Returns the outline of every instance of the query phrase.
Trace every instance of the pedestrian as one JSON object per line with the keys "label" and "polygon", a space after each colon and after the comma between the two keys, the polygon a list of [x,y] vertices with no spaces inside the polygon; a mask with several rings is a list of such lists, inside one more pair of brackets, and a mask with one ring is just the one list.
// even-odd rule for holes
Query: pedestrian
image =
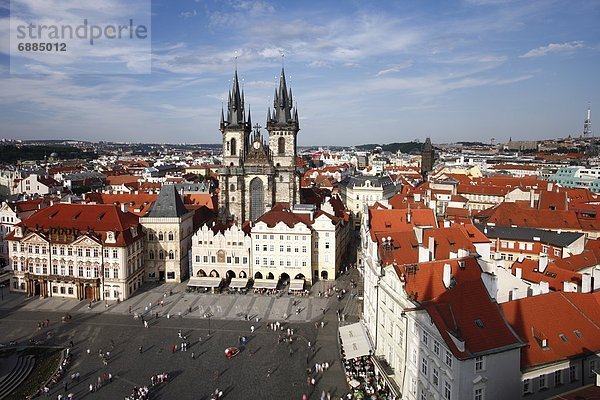
{"label": "pedestrian", "polygon": [[325,324],[325,322],[323,321],[321,321],[321,328],[323,328]]}
{"label": "pedestrian", "polygon": [[128,309],[128,313],[131,313],[132,309],[131,305],[129,305]]}
{"label": "pedestrian", "polygon": [[195,352],[192,352],[192,360],[196,359],[195,358]]}
{"label": "pedestrian", "polygon": [[91,354],[91,350],[88,348],[86,351],[89,356]]}
{"label": "pedestrian", "polygon": [[182,331],[180,330],[178,330],[178,337],[181,338],[182,338]]}
{"label": "pedestrian", "polygon": [[89,392],[92,393],[94,392],[94,387],[92,383],[90,383],[89,386]]}
{"label": "pedestrian", "polygon": [[312,342],[308,341],[308,346],[309,350],[311,347],[311,343]]}
{"label": "pedestrian", "polygon": [[139,346],[139,353],[142,354],[143,350],[143,346]]}
{"label": "pedestrian", "polygon": [[147,328],[148,328],[148,322],[146,321],[144,321],[144,327]]}
{"label": "pedestrian", "polygon": [[267,378],[269,378],[272,372],[270,368],[267,370]]}
{"label": "pedestrian", "polygon": [[111,382],[112,382],[112,375],[110,372],[108,375],[108,381]]}
{"label": "pedestrian", "polygon": [[252,325],[250,331],[251,329],[251,333],[254,333],[255,328],[254,325]]}

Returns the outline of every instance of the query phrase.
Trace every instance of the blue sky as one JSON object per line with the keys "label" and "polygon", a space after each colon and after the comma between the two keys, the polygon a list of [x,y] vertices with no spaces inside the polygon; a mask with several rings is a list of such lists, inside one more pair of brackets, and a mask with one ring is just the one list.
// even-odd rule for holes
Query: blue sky
{"label": "blue sky", "polygon": [[[156,0],[152,2],[152,68],[150,74],[93,74],[86,71],[49,73],[32,57],[27,74],[11,74],[9,58],[9,2],[0,0],[0,137],[20,139],[47,138],[185,143],[218,143],[222,139],[218,127],[221,105],[230,85],[237,55],[238,71],[254,121],[263,125],[285,54],[285,71],[299,109],[300,123],[299,145],[343,145],[405,141],[430,136],[435,144],[462,140],[497,141],[537,139],[580,135],[588,103],[592,105],[593,128],[600,124],[600,1],[532,1],[488,0],[439,1],[315,1],[277,2],[242,0]],[[126,68],[135,64],[135,51],[112,55],[109,60]],[[126,14],[125,1],[97,0],[93,3]],[[19,0],[34,8],[58,0]],[[60,0],[63,9],[78,3],[74,0]]]}

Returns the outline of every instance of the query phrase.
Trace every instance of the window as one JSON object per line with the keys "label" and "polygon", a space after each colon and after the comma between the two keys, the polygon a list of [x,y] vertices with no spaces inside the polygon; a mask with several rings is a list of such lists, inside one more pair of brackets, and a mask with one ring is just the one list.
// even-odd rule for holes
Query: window
{"label": "window", "polygon": [[109,251],[108,249],[104,249],[104,258],[109,258]]}
{"label": "window", "polygon": [[155,237],[154,238],[154,234],[153,232],[149,232],[148,236],[149,240],[150,241],[154,241]]}
{"label": "window", "polygon": [[83,257],[83,249],[79,248],[77,250],[77,256],[79,257]]}
{"label": "window", "polygon": [[329,242],[325,242],[325,249],[329,249],[330,247],[330,243]]}
{"label": "window", "polygon": [[433,350],[435,354],[439,356],[440,354],[440,343],[436,340],[434,340]]}
{"label": "window", "polygon": [[531,393],[531,384],[530,379],[524,379],[523,382],[523,395]]}
{"label": "window", "polygon": [[[57,248],[56,246],[52,246],[52,255],[57,255]],[[16,242],[13,247],[13,250],[17,250],[15,248],[16,246]]]}
{"label": "window", "polygon": [[554,386],[558,386],[562,385],[562,370],[558,370],[554,372]]}
{"label": "window", "polygon": [[71,286],[69,287],[68,288],[68,293],[69,295],[73,295],[74,293],[73,287]]}
{"label": "window", "polygon": [[279,246],[279,251],[282,252],[284,252],[284,246],[282,245]]}
{"label": "window", "polygon": [[164,239],[164,234],[161,232],[159,232],[158,236],[158,240],[161,241],[165,240]]}
{"label": "window", "polygon": [[169,232],[168,235],[168,239],[169,241],[173,241],[174,240],[174,236],[173,232]]}
{"label": "window", "polygon": [[538,381],[539,385],[539,389],[542,390],[547,388],[547,385],[546,374],[543,374],[539,376]]}
{"label": "window", "polygon": [[475,358],[475,372],[480,372],[485,370],[485,365],[484,356],[479,356]]}
{"label": "window", "polygon": [[79,277],[83,277],[84,273],[83,275],[83,266],[79,266],[78,269],[78,275]]}
{"label": "window", "polygon": [[596,365],[596,360],[591,360],[589,363],[589,375],[590,377],[595,375]]}
{"label": "window", "polygon": [[255,264],[258,265],[260,265],[260,259],[257,257],[255,260]]}
{"label": "window", "polygon": [[[412,350],[412,361],[415,365],[417,362],[417,350],[418,349],[414,348]],[[382,315],[384,315],[383,313]]]}
{"label": "window", "polygon": [[113,277],[114,279],[118,279],[119,277],[119,270],[118,268],[114,268],[113,273]]}
{"label": "window", "polygon": [[110,278],[110,269],[106,268],[104,270],[104,277],[106,278]]}
{"label": "window", "polygon": [[94,249],[93,251],[93,255],[94,257],[98,257],[99,256],[99,252],[98,249]]}
{"label": "window", "polygon": [[248,261],[247,257],[243,257],[242,259],[242,263],[245,264],[249,263],[248,262]]}
{"label": "window", "polygon": [[429,336],[427,332],[425,331],[423,331],[422,336],[422,340],[423,344],[427,346],[428,344],[428,336]]}
{"label": "window", "polygon": [[432,371],[432,382],[435,387],[438,387],[439,385],[439,370],[435,368],[433,368]]}
{"label": "window", "polygon": [[169,259],[172,260],[174,259],[174,253],[173,251],[169,251]]}
{"label": "window", "polygon": [[484,388],[478,388],[474,390],[474,400],[484,400]]}
{"label": "window", "polygon": [[274,245],[270,245],[269,247],[269,251],[272,252],[274,252]]}
{"label": "window", "polygon": [[544,245],[542,247],[542,253],[548,254],[549,248],[548,246]]}
{"label": "window", "polygon": [[445,363],[450,367],[452,367],[452,353],[451,355],[450,351],[446,350],[445,355]]}
{"label": "window", "polygon": [[85,248],[85,255],[86,257],[90,257],[91,255],[91,249],[87,248],[86,250]]}
{"label": "window", "polygon": [[258,251],[256,252],[260,251],[260,246],[261,245],[257,244],[255,246],[255,251]]}
{"label": "window", "polygon": [[118,258],[118,250],[114,249],[113,252],[112,256],[114,257],[112,258]]}
{"label": "window", "polygon": [[302,246],[302,253],[306,253],[307,251],[307,247],[306,246]]}
{"label": "window", "polygon": [[[73,267],[71,264],[68,268],[68,272],[70,276],[71,276],[75,275],[73,273]],[[44,265],[44,273],[46,273],[46,268]]]}
{"label": "window", "polygon": [[554,249],[554,254],[556,257],[560,257],[561,255],[561,250],[559,249]]}
{"label": "window", "polygon": [[53,273],[52,271],[52,273],[55,275],[58,275],[58,267],[57,265],[53,265],[52,268]]}
{"label": "window", "polygon": [[268,245],[264,244],[266,245],[263,245],[263,251],[266,251],[264,252],[268,251]]}
{"label": "window", "polygon": [[577,366],[575,365],[571,365],[569,368],[569,381],[571,382],[575,382],[578,380],[577,377]]}
{"label": "window", "polygon": [[451,389],[452,391],[451,384],[445,380],[444,385],[443,398],[447,400],[451,400]]}
{"label": "window", "polygon": [[421,361],[421,373],[426,376],[427,376],[428,370],[428,361],[424,356]]}

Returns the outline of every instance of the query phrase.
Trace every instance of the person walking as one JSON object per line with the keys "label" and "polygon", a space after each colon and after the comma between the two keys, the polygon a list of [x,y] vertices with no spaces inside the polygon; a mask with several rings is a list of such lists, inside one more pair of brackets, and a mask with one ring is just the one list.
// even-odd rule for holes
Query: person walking
{"label": "person walking", "polygon": [[148,328],[148,322],[146,321],[144,321],[144,327],[147,328]]}
{"label": "person walking", "polygon": [[252,325],[250,329],[252,334],[253,332],[254,334],[255,329],[254,325]]}
{"label": "person walking", "polygon": [[192,352],[192,360],[195,360],[195,352]]}
{"label": "person walking", "polygon": [[139,346],[139,353],[142,354],[143,352],[143,346]]}

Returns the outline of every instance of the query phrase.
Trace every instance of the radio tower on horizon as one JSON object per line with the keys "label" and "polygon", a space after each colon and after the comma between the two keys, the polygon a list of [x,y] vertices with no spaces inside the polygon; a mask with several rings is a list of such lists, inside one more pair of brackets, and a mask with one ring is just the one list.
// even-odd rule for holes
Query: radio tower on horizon
{"label": "radio tower on horizon", "polygon": [[583,134],[583,138],[592,138],[592,134],[591,119],[591,106],[589,105],[588,104],[587,117],[584,122]]}

